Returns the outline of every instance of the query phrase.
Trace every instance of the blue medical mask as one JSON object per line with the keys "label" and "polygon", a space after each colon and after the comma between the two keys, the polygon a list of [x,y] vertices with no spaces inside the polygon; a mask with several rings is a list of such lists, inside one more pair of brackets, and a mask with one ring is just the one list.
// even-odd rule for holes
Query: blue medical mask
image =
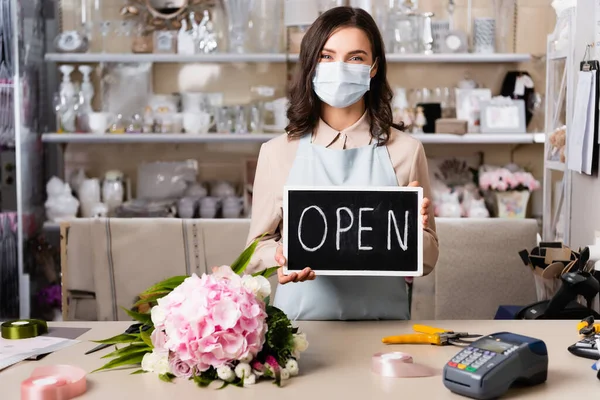
{"label": "blue medical mask", "polygon": [[333,107],[338,108],[345,108],[359,101],[370,88],[370,74],[373,66],[362,64],[352,64],[341,62],[321,62],[317,66],[313,82],[314,91],[321,100]]}

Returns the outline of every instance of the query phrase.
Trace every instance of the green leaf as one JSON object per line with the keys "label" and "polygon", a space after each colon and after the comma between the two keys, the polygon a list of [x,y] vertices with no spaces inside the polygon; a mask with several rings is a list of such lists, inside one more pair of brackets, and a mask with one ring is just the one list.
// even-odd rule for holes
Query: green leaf
{"label": "green leaf", "polygon": [[121,307],[130,317],[139,322],[145,325],[149,325],[152,323],[151,318],[151,314],[149,313],[141,313],[126,309],[127,308]]}
{"label": "green leaf", "polygon": [[223,385],[216,390],[219,390],[224,389],[226,387],[230,384],[231,383],[229,383],[225,381],[223,381]]}
{"label": "green leaf", "polygon": [[189,276],[175,276],[164,280],[150,287],[143,292],[142,291],[142,295],[151,294],[158,292],[167,291],[171,291],[183,283],[183,281]]}
{"label": "green leaf", "polygon": [[148,372],[143,370],[144,369],[141,369],[137,370],[131,373],[130,375],[134,375],[146,373]]}
{"label": "green leaf", "polygon": [[145,353],[134,353],[123,356],[119,357],[109,362],[103,366],[93,371],[94,372],[105,370],[118,367],[132,365],[140,365]]}
{"label": "green leaf", "polygon": [[160,298],[164,297],[170,293],[169,291],[161,291],[159,292],[155,292],[151,294],[144,298],[140,298],[134,305],[134,307],[137,307],[143,304],[147,304],[156,302]]}
{"label": "green leaf", "polygon": [[141,335],[137,334],[120,334],[110,338],[102,340],[97,340],[92,342],[103,344],[114,344],[133,343],[139,341]]}
{"label": "green leaf", "polygon": [[123,356],[136,353],[144,353],[153,351],[145,344],[133,344],[128,346],[118,349],[110,353],[103,356],[102,358],[110,358]]}
{"label": "green leaf", "polygon": [[280,268],[279,266],[274,266],[276,267],[271,267],[264,270],[256,273],[251,276],[257,277],[255,276],[263,276],[266,278],[268,278]]}
{"label": "green leaf", "polygon": [[264,234],[262,236],[253,241],[253,243],[243,251],[241,255],[237,258],[231,266],[231,268],[236,274],[241,275],[245,270],[250,261],[252,256],[254,253],[257,246]]}
{"label": "green leaf", "polygon": [[172,381],[175,377],[176,376],[170,373],[165,373],[167,374],[160,374],[159,377],[162,380],[166,382],[171,383]]}
{"label": "green leaf", "polygon": [[140,327],[140,336],[143,342],[152,349],[154,348],[153,344],[151,340],[151,334],[154,330],[154,328],[151,328],[145,331]]}
{"label": "green leaf", "polygon": [[213,380],[207,377],[203,377],[202,375],[198,376],[194,376],[193,380],[199,386],[203,388],[206,387],[208,387]]}

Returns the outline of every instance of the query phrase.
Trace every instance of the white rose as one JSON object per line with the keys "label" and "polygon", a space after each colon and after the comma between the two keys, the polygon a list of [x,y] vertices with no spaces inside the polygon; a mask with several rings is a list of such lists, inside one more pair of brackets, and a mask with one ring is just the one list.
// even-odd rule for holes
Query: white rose
{"label": "white rose", "polygon": [[235,375],[234,371],[228,366],[224,365],[217,368],[217,374],[220,379],[226,382],[230,382],[234,380],[235,376]]}
{"label": "white rose", "polygon": [[298,375],[299,371],[299,367],[297,361],[293,359],[289,359],[286,363],[285,368],[286,369],[288,370],[291,376],[295,376]]}
{"label": "white rose", "polygon": [[153,352],[145,354],[142,360],[141,364],[141,368],[145,371],[150,372],[154,372],[158,374],[164,374],[170,372],[168,360],[168,352],[164,351],[159,352],[153,351]]}
{"label": "white rose", "polygon": [[158,361],[155,367],[155,372],[160,375],[166,374],[171,372],[168,360],[168,354],[167,356],[166,352],[164,356],[160,356]]}
{"label": "white rose", "polygon": [[241,357],[239,360],[240,362],[245,363],[250,363],[253,359],[253,355],[250,353],[248,353],[245,357]]}
{"label": "white rose", "polygon": [[166,318],[166,311],[159,305],[157,305],[151,308],[151,319],[154,325],[162,325],[164,322]]}
{"label": "white rose", "polygon": [[254,385],[256,382],[256,375],[252,374],[245,378],[244,379],[244,386]]}
{"label": "white rose", "polygon": [[150,352],[152,353],[147,353],[144,355],[141,363],[141,367],[144,371],[149,372],[154,372],[156,364],[157,364],[158,358],[154,352]]}
{"label": "white rose", "polygon": [[308,344],[309,344],[306,338],[306,334],[305,333],[301,333],[299,334],[294,334],[293,340],[294,342],[294,349],[293,351],[296,356],[296,359],[299,355],[299,353],[303,352],[308,348]]}
{"label": "white rose", "polygon": [[253,293],[256,297],[259,297],[260,288],[260,284],[256,278],[251,275],[246,275],[242,276],[242,286],[244,286],[248,291]]}
{"label": "white rose", "polygon": [[283,368],[280,370],[280,374],[281,380],[286,380],[290,378],[290,371],[285,368]]}
{"label": "white rose", "polygon": [[258,295],[261,299],[265,299],[267,297],[271,295],[271,285],[267,278],[265,278],[265,277],[260,275],[255,277],[255,279],[258,283],[260,288],[259,289]]}
{"label": "white rose", "polygon": [[235,368],[235,375],[239,378],[248,377],[252,374],[251,373],[252,370],[250,365],[246,363],[239,363]]}

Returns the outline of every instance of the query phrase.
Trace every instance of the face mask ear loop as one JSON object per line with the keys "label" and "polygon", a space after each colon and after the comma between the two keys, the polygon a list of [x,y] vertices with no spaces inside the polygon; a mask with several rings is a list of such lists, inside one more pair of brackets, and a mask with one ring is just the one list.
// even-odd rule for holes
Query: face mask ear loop
{"label": "face mask ear loop", "polygon": [[374,62],[370,68],[369,71],[369,74],[377,64],[378,60],[378,58],[376,58]]}

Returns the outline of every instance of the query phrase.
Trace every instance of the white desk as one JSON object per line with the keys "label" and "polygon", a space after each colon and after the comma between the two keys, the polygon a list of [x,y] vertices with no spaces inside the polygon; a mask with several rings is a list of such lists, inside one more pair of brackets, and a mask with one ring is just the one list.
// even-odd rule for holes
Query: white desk
{"label": "white desk", "polygon": [[[453,394],[443,386],[441,375],[427,378],[402,379],[384,378],[370,373],[370,357],[378,351],[402,351],[411,353],[416,361],[440,369],[460,349],[454,346],[442,347],[426,345],[382,345],[382,336],[411,332],[413,323],[421,323],[442,328],[481,334],[507,331],[539,338],[545,341],[549,350],[549,374],[547,383],[536,387],[512,390],[504,399],[559,399],[596,397],[600,387],[600,383],[591,367],[593,361],[572,356],[566,348],[577,340],[576,321],[427,321],[413,322],[300,322],[296,324],[307,334],[310,345],[300,360],[301,375],[293,378],[281,389],[266,380],[248,388],[227,387],[223,390],[201,389],[192,382],[165,383],[152,374],[130,375],[133,369],[99,372],[88,375],[88,391],[81,399],[115,400],[126,399],[250,399],[271,400],[319,399],[344,400],[410,399],[439,400],[464,398]],[[78,339],[83,342],[36,361],[26,361],[0,372],[1,400],[16,400],[20,398],[20,383],[27,378],[35,367],[48,364],[69,364],[79,366],[89,372],[105,363],[100,357],[111,350],[105,349],[87,356],[83,353],[96,345],[87,340],[102,339],[123,332],[129,322],[92,322],[88,323],[56,323],[49,326],[89,327],[93,328]]]}

